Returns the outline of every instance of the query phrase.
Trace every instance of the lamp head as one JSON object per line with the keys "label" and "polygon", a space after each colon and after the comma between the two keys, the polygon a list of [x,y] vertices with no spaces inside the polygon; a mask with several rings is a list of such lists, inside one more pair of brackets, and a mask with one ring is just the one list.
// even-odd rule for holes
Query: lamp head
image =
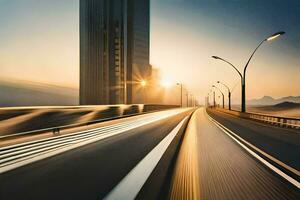
{"label": "lamp head", "polygon": [[217,56],[212,56],[212,58],[217,59],[221,59]]}
{"label": "lamp head", "polygon": [[286,33],[282,31],[279,32],[277,32],[267,38],[266,41],[270,41],[277,38],[278,37]]}

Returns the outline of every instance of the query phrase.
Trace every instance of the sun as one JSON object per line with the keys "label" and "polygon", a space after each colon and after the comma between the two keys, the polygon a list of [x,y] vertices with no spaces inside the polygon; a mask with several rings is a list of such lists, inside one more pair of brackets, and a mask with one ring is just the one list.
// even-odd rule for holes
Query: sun
{"label": "sun", "polygon": [[167,88],[171,87],[172,83],[170,79],[166,78],[165,78],[161,80],[161,85],[166,88]]}

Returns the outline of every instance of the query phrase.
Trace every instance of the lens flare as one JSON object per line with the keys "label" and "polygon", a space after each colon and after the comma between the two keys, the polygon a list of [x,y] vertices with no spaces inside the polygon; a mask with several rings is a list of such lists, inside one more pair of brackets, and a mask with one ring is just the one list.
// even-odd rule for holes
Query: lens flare
{"label": "lens flare", "polygon": [[144,87],[145,87],[147,83],[145,82],[147,81],[143,80],[141,82],[141,86]]}

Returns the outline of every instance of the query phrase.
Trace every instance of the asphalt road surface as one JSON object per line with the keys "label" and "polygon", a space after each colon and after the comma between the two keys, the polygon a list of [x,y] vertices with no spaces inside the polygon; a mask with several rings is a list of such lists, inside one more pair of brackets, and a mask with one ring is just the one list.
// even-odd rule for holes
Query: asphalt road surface
{"label": "asphalt road surface", "polygon": [[[264,157],[254,149],[246,144],[247,141],[280,160],[284,164],[294,169],[294,175],[298,173],[299,158],[292,154],[297,150],[299,141],[292,130],[277,128],[259,123],[232,117],[221,113],[211,112],[207,114],[204,109],[200,108],[192,115],[194,109],[175,109],[147,114],[136,117],[130,117],[121,121],[97,128],[21,144],[0,148],[0,199],[34,199],[152,199],[226,199],[230,200],[257,199],[300,199],[299,182],[269,160]],[[283,150],[269,151],[274,144],[278,148],[283,148]]]}
{"label": "asphalt road surface", "polygon": [[[119,195],[129,198],[137,197],[141,199],[150,198],[159,198],[167,176],[178,147],[189,117],[194,109],[172,109],[172,110],[157,112],[127,119],[122,123],[96,129],[33,142],[26,143],[0,149],[0,200],[27,199],[33,200],[38,199],[101,199],[105,197],[110,200]],[[159,179],[154,175],[159,174]]]}
{"label": "asphalt road surface", "polygon": [[274,126],[268,124],[240,118],[229,114],[216,111],[211,111],[213,112],[208,112],[214,119],[234,132],[247,141],[251,143],[262,150],[280,160],[299,171],[300,169],[300,130],[285,128]]}
{"label": "asphalt road surface", "polygon": [[[291,182],[278,171],[266,162],[263,162],[256,153],[248,149],[244,145],[229,134],[211,118],[207,114],[203,109],[198,109],[192,117],[189,123],[179,154],[172,183],[172,187],[170,197],[172,199],[226,199],[230,200],[253,199],[273,200],[276,199],[300,199],[299,182]],[[234,130],[240,132],[251,132],[245,127]],[[299,161],[299,157],[295,159]]]}

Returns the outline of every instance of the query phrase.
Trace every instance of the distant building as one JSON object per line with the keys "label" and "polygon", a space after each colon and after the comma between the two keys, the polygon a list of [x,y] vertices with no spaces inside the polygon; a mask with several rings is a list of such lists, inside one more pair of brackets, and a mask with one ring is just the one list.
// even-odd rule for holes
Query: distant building
{"label": "distant building", "polygon": [[80,104],[109,104],[132,103],[143,103],[143,92],[139,84],[141,80],[145,80],[151,75],[151,68],[149,64],[150,5],[149,0],[80,0]]}
{"label": "distant building", "polygon": [[164,88],[161,84],[161,75],[159,69],[152,67],[151,72],[150,81],[149,86],[145,89],[147,89],[147,103],[150,104],[163,104],[164,100]]}

